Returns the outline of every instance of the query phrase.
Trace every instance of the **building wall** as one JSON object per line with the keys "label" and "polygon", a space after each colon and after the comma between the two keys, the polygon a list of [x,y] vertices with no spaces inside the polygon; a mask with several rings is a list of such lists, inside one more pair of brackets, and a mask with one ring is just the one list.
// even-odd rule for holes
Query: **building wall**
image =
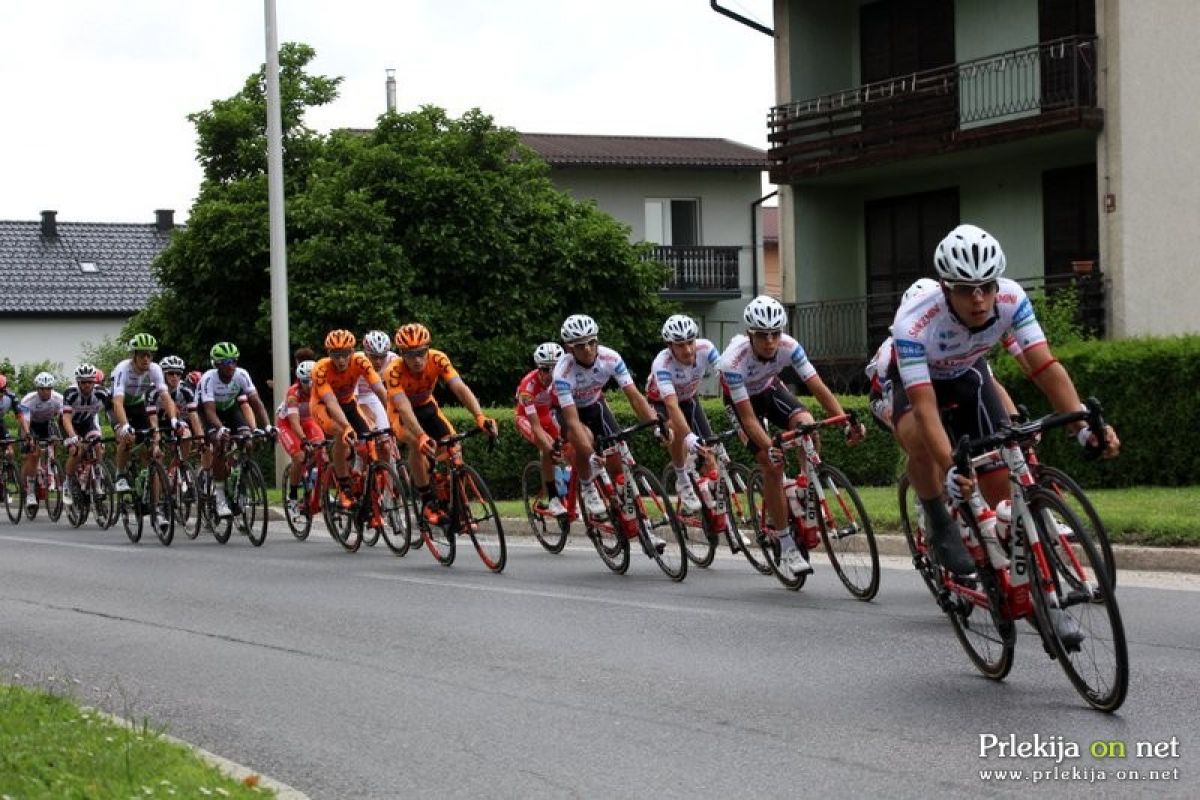
{"label": "building wall", "polygon": [[1193,75],[1200,62],[1200,4],[1190,0],[1154,0],[1153,4],[1128,0],[1097,0],[1097,24],[1102,36],[1102,61],[1106,66],[1102,97],[1106,115],[1104,132],[1098,144],[1098,193],[1112,193],[1116,210],[1101,214],[1101,262],[1112,281],[1112,329],[1115,336],[1200,332],[1200,283],[1194,277],[1200,264],[1194,233],[1200,214],[1200,153],[1194,145],[1200,126],[1200,105],[1195,100]]}
{"label": "building wall", "polygon": [[100,344],[106,337],[117,338],[126,322],[127,318],[59,318],[10,318],[0,319],[0,357],[6,357],[15,365],[40,362],[47,359],[61,365],[60,375],[65,376],[72,374],[75,367],[84,357],[83,346],[88,343]]}

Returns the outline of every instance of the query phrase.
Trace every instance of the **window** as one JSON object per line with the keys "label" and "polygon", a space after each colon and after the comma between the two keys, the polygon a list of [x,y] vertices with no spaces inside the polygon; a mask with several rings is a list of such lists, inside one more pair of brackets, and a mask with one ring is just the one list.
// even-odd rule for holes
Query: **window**
{"label": "window", "polygon": [[78,262],[81,272],[86,273],[98,273],[98,267],[96,263],[91,261],[80,261]]}
{"label": "window", "polygon": [[645,240],[661,245],[670,246],[695,246],[701,244],[699,203],[699,199],[677,199],[647,198],[645,202]]}

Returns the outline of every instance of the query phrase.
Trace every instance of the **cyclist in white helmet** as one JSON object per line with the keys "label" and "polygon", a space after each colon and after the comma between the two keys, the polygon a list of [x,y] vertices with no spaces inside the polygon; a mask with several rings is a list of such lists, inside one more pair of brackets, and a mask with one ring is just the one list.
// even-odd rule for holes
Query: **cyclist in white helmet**
{"label": "cyclist in white helmet", "polygon": [[[606,507],[595,484],[591,461],[595,437],[614,433],[620,429],[604,399],[603,390],[610,380],[615,380],[640,420],[646,422],[656,419],[655,411],[638,389],[620,354],[598,343],[599,327],[591,316],[576,314],[568,317],[561,326],[560,333],[566,353],[555,365],[553,376],[561,427],[574,448],[574,467],[580,477],[580,495],[589,513],[597,517],[606,516]],[[615,456],[607,466],[614,475],[620,468]]]}
{"label": "cyclist in white helmet", "polygon": [[[694,514],[701,510],[701,503],[686,470],[688,452],[699,454],[701,438],[711,436],[712,431],[699,399],[700,384],[705,375],[715,371],[721,355],[720,351],[709,339],[699,338],[699,326],[690,316],[675,314],[666,320],[661,330],[662,340],[666,345],[652,361],[645,394],[660,416],[667,419],[672,429],[671,458],[676,477],[676,488],[685,509]],[[716,465],[705,463],[705,472]],[[712,457],[704,453],[707,462]]]}
{"label": "cyclist in white helmet", "polygon": [[[941,291],[924,293],[901,305],[893,322],[894,356],[886,371],[893,388],[891,417],[897,438],[908,455],[907,472],[928,522],[932,556],[944,567],[961,576],[974,572],[974,566],[942,499],[944,492],[956,500],[973,489],[973,482],[957,473],[953,464],[951,439],[966,435],[975,438],[991,433],[1007,416],[984,357],[1006,333],[1012,332],[1016,351],[1025,357],[1031,379],[1046,395],[1057,412],[1071,412],[1081,408],[1080,398],[1066,369],[1054,358],[1023,288],[1003,275],[1007,263],[998,241],[974,225],[959,225],[940,242],[933,257]],[[1008,496],[1008,477],[1004,468],[978,476],[985,499],[993,506]],[[1120,443],[1110,426],[1105,431],[1104,457],[1116,456]],[[1073,428],[1081,444],[1099,446],[1082,421]]]}
{"label": "cyclist in white helmet", "polygon": [[20,402],[17,416],[26,450],[22,471],[27,487],[26,505],[36,508],[38,501],[34,489],[37,470],[38,452],[33,440],[46,440],[58,435],[57,425],[63,410],[63,395],[54,389],[56,377],[48,372],[39,372],[34,379],[34,390],[25,395]]}
{"label": "cyclist in white helmet", "polygon": [[514,414],[515,424],[521,436],[537,448],[541,458],[541,472],[548,499],[547,506],[550,513],[560,517],[567,512],[558,493],[557,484],[554,477],[554,466],[561,434],[558,424],[553,415],[554,397],[552,371],[564,354],[563,348],[555,342],[547,341],[538,345],[533,352],[534,368],[522,378],[517,387]]}
{"label": "cyclist in white helmet", "polygon": [[[723,353],[719,366],[724,386],[724,400],[748,440],[747,445],[764,473],[764,495],[768,516],[765,533],[779,541],[781,550],[779,568],[792,574],[786,577],[810,573],[813,569],[788,531],[786,498],[783,489],[783,455],[760,422],[763,417],[785,431],[815,420],[804,405],[794,397],[778,377],[785,368],[792,367],[829,416],[844,414],[840,404],[811,364],[799,342],[784,332],[787,320],[785,309],[779,301],[765,295],[751,300],[744,310],[745,334],[735,336]],[[857,444],[865,434],[865,427],[846,424],[846,434],[851,444]]]}
{"label": "cyclist in white helmet", "polygon": [[65,470],[66,474],[67,490],[64,494],[64,503],[73,503],[77,492],[75,474],[82,450],[80,440],[89,441],[101,438],[99,416],[101,409],[107,412],[111,405],[110,395],[105,389],[97,385],[99,371],[90,363],[81,363],[74,372],[75,384],[67,388],[63,395],[63,408],[62,419],[64,438],[63,443],[68,449],[68,457]]}

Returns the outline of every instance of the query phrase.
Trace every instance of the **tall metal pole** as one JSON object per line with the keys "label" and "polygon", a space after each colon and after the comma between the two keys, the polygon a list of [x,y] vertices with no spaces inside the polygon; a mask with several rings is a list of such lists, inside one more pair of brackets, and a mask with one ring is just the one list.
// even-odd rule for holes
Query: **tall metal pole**
{"label": "tall metal pole", "polygon": [[[288,315],[286,245],[285,228],[281,114],[277,24],[275,0],[264,0],[265,10],[267,120],[270,254],[271,319],[274,403],[270,408],[278,407],[291,384],[290,348]],[[276,474],[282,474],[282,465],[288,461],[282,452],[278,450]]]}

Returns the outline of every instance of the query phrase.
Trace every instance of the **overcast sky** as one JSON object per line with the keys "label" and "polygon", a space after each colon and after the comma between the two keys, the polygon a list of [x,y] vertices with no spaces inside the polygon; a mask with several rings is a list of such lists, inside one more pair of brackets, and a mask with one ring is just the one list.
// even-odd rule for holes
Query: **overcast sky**
{"label": "overcast sky", "polygon": [[[277,0],[279,40],[308,43],[318,52],[311,71],[344,78],[338,101],[309,115],[308,124],[321,132],[337,126],[370,127],[385,108],[385,69],[396,68],[400,110],[435,103],[456,116],[474,106],[493,116],[498,124],[532,132],[723,137],[766,149],[766,114],[774,99],[772,39],[711,10],[706,0]],[[55,209],[63,221],[150,222],[156,208],[175,208],[177,221],[185,219],[199,187],[194,131],[186,116],[236,92],[265,59],[264,4],[259,0],[114,0],[4,0],[0,5],[0,78],[3,82],[3,122],[0,126],[0,220],[34,220],[42,209]],[[722,5],[771,25],[771,0],[723,0]]]}

